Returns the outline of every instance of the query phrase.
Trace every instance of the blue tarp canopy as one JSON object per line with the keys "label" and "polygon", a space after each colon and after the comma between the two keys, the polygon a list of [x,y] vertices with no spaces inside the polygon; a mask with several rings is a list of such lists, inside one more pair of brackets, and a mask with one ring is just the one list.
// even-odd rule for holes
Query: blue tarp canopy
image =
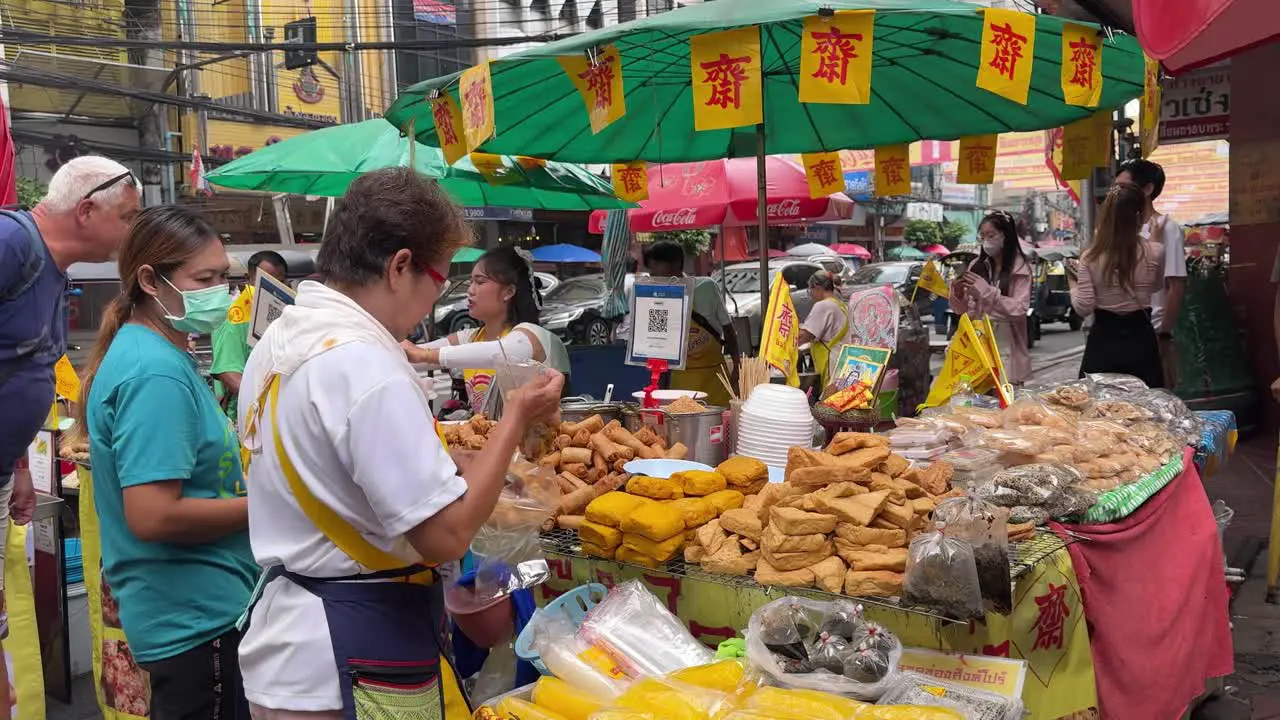
{"label": "blue tarp canopy", "polygon": [[553,244],[532,249],[532,255],[535,261],[550,263],[584,263],[601,262],[600,254],[585,248],[569,244]]}

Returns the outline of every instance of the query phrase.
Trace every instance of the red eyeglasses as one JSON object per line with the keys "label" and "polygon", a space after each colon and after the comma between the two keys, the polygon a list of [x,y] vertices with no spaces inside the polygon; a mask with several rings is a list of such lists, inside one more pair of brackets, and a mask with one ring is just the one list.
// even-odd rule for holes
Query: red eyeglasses
{"label": "red eyeglasses", "polygon": [[430,265],[425,265],[425,271],[431,279],[435,281],[438,285],[443,286],[447,283],[447,278]]}

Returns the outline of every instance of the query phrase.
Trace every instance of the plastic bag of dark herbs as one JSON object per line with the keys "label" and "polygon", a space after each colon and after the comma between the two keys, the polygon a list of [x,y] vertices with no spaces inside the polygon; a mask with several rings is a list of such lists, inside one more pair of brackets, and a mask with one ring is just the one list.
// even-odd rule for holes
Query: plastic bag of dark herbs
{"label": "plastic bag of dark herbs", "polygon": [[790,656],[794,649],[792,645],[805,633],[794,627],[797,617],[812,621],[811,630],[823,625],[838,632],[853,629],[856,637],[866,637],[866,628],[875,624],[863,621],[854,604],[841,600],[830,602],[798,597],[785,597],[762,606],[751,615],[746,632],[747,662],[767,676],[771,684],[783,687],[824,691],[873,702],[880,696],[896,676],[902,652],[901,641],[886,632],[873,651],[874,658],[855,666],[848,664],[855,654],[855,643],[839,634],[826,631],[811,633],[802,645],[805,660],[801,661]]}
{"label": "plastic bag of dark herbs", "polygon": [[966,540],[972,544],[981,593],[987,610],[1003,614],[1011,612],[1013,604],[1008,542],[1008,528],[1009,510],[992,505],[971,491],[962,497],[948,499],[937,506],[933,515],[934,521],[945,524],[948,535]]}
{"label": "plastic bag of dark herbs", "polygon": [[830,607],[824,611],[819,629],[819,633],[825,633],[851,641],[855,635],[865,627],[866,623],[861,605],[849,600],[835,600],[830,603]]}
{"label": "plastic bag of dark herbs", "polygon": [[904,599],[909,603],[925,607],[951,618],[961,620],[983,618],[985,609],[978,577],[973,545],[966,540],[949,536],[944,523],[937,523],[934,531],[919,535],[911,541],[904,582]]}

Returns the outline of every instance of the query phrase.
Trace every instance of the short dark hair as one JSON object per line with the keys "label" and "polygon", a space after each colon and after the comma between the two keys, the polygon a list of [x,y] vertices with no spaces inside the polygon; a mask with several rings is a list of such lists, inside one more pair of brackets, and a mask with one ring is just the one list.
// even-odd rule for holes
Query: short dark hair
{"label": "short dark hair", "polygon": [[684,250],[678,243],[668,240],[662,240],[646,245],[643,251],[643,262],[647,268],[656,262],[671,264],[682,268],[684,264]]}
{"label": "short dark hair", "polygon": [[626,260],[626,272],[635,274],[638,270],[639,264],[637,259],[632,256],[628,256]]}
{"label": "short dark hair", "polygon": [[355,180],[336,204],[317,258],[317,270],[327,281],[360,285],[374,281],[382,276],[391,257],[400,250],[411,250],[414,268],[424,273],[428,267],[452,256],[456,249],[470,243],[471,233],[461,210],[436,183],[407,167],[393,167],[366,173]]}
{"label": "short dark hair", "polygon": [[280,269],[286,274],[288,273],[288,265],[283,256],[277,252],[269,250],[265,250],[254,253],[248,260],[248,270],[251,272],[257,269],[262,263],[268,263]]}
{"label": "short dark hair", "polygon": [[1153,201],[1161,195],[1166,181],[1166,175],[1160,164],[1144,159],[1132,159],[1122,163],[1117,174],[1128,173],[1133,182],[1145,191],[1146,185],[1151,185],[1153,189],[1150,197]]}

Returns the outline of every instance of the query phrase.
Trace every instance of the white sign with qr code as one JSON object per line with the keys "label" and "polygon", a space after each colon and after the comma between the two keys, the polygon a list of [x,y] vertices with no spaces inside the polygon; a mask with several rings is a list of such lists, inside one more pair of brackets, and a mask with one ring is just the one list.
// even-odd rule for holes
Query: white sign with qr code
{"label": "white sign with qr code", "polygon": [[645,277],[636,279],[632,296],[631,316],[633,320],[628,341],[627,364],[644,365],[651,359],[666,360],[670,369],[683,369],[686,361],[687,337],[692,315],[692,278],[657,278]]}
{"label": "white sign with qr code", "polygon": [[270,324],[279,316],[285,307],[294,304],[296,294],[289,286],[266,273],[259,272],[256,278],[250,326],[246,342],[251,348],[262,338]]}

